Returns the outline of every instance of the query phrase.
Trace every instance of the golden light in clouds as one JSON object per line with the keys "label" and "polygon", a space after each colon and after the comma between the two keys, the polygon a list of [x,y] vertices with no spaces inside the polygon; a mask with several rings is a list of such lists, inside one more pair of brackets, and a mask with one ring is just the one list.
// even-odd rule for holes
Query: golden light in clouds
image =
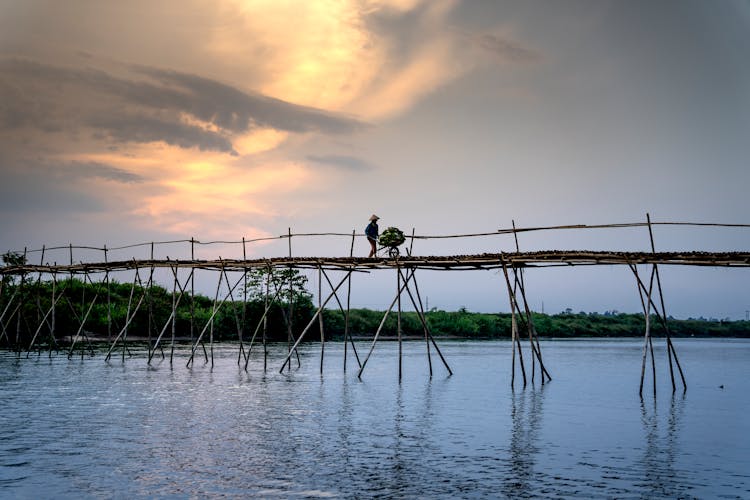
{"label": "golden light in clouds", "polygon": [[[334,111],[344,111],[367,120],[389,117],[406,109],[428,93],[456,77],[462,65],[456,63],[455,38],[445,24],[445,18],[456,2],[449,0],[434,0],[427,2],[415,0],[349,1],[313,1],[309,2],[266,0],[228,0],[222,9],[228,24],[213,32],[208,42],[209,51],[226,61],[246,61],[257,91],[294,103]],[[396,44],[367,28],[366,17],[378,11],[404,13],[421,5],[425,7],[417,26],[424,38],[412,57],[404,58]]]}

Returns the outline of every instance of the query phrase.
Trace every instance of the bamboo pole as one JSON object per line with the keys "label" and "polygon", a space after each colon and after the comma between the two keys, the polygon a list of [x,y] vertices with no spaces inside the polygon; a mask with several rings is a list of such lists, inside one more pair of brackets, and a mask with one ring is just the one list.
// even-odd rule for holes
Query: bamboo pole
{"label": "bamboo pole", "polygon": [[[415,301],[413,296],[409,287],[407,285],[406,290],[414,306],[417,311],[423,326],[426,336],[432,344],[439,356],[449,374],[452,375],[453,373],[433,337],[428,326],[424,309],[415,274],[415,271],[412,271],[412,279],[417,297],[417,301]],[[427,347],[428,355],[428,361],[430,372],[430,376],[432,376],[432,366],[429,347],[429,342]]]}
{"label": "bamboo pole", "polygon": [[150,257],[151,261],[150,270],[147,289],[148,299],[148,307],[147,330],[147,340],[150,351],[151,348],[151,340],[153,317],[153,301],[152,290],[153,286],[154,264],[153,266],[154,258],[154,242],[151,242],[150,251]]}
{"label": "bamboo pole", "polygon": [[[651,343],[650,326],[651,293],[652,293],[654,277],[654,270],[652,269],[649,288],[647,292],[647,297],[648,303],[644,302],[643,291],[638,285],[639,296],[641,303],[645,318],[645,323],[644,344],[643,348],[641,372],[639,388],[639,395],[642,397],[648,351],[648,348]],[[653,383],[654,397],[656,394],[655,363],[654,364],[653,351],[651,351],[652,355],[652,365],[654,365],[654,372]],[[631,264],[630,267],[638,282],[640,280],[636,266]]]}
{"label": "bamboo pole", "polygon": [[402,343],[401,306],[401,276],[400,269],[397,263],[397,327],[398,349],[398,377],[400,383],[402,379]]}
{"label": "bamboo pole", "polygon": [[[185,289],[192,276],[192,269],[190,275],[188,275],[184,286],[180,285],[177,271],[179,264],[178,260],[171,269],[173,274],[172,310],[170,315],[160,332],[150,352],[147,364],[150,364],[157,347],[159,346],[162,338],[167,329],[171,324],[171,333],[172,337],[171,341],[170,366],[172,365],[174,350],[176,327],[176,311],[182,298],[185,293]],[[177,297],[176,292],[179,287],[181,293]]]}
{"label": "bamboo pole", "polygon": [[[527,301],[523,279],[519,280],[519,289],[521,293],[524,304],[524,309],[527,320],[527,328],[529,332],[529,338],[533,356],[532,357],[532,362],[535,356],[538,361],[540,366],[540,372],[542,379],[542,384],[544,384],[544,377],[547,376],[547,380],[550,381],[551,377],[545,367],[542,359],[540,346],[539,346],[537,333],[534,325],[532,313]],[[532,384],[534,380],[533,372],[532,375]],[[533,341],[537,338],[536,345]]]}
{"label": "bamboo pole", "polygon": [[[345,357],[346,357],[347,334],[348,332],[347,324],[348,318],[348,312],[350,297],[349,293],[347,295],[347,310],[345,311],[343,306],[340,301],[337,294],[335,292],[334,297],[335,298],[340,310],[345,317],[345,333],[344,337]],[[361,366],[357,351],[353,341],[353,339],[351,339],[351,335],[349,335],[352,344],[352,348],[356,358],[358,365]],[[325,271],[321,266],[322,273],[326,280],[330,288],[333,289],[333,284]],[[351,283],[351,277],[350,275],[346,282],[349,284]],[[349,286],[348,292],[351,292]]]}
{"label": "bamboo pole", "polygon": [[[68,355],[69,360],[72,356],[75,345],[81,335],[82,331],[83,331],[84,325],[96,301],[98,294],[96,294],[94,298],[90,304],[80,323],[79,327],[72,343]],[[82,357],[83,355],[83,347],[82,349]]]}
{"label": "bamboo pole", "polygon": [[268,298],[270,289],[269,285],[270,275],[266,274],[266,296],[264,304],[264,311],[255,329],[250,341],[247,355],[245,358],[245,364],[244,368],[246,372],[256,336],[262,324],[263,326],[264,368],[265,372],[267,365],[267,352],[265,339],[267,322],[267,315],[272,305],[276,301],[283,288],[277,288],[273,299],[269,301]]}
{"label": "bamboo pole", "polygon": [[[111,354],[112,351],[121,337],[123,338],[123,345],[125,342],[125,336],[123,336],[126,332],[129,325],[134,318],[140,307],[143,301],[145,295],[142,294],[139,299],[132,313],[127,315],[125,324],[116,337],[107,353],[105,357],[105,362],[110,360]],[[124,361],[124,357],[125,349],[123,349],[123,363]]]}
{"label": "bamboo pole", "polygon": [[[268,351],[267,348],[267,314],[269,306],[268,298],[270,293],[270,285],[271,269],[270,265],[268,268],[268,272],[266,276],[266,287],[265,300],[264,304],[265,306],[263,318],[263,330],[262,339],[264,354],[264,374],[267,370]],[[247,361],[246,359],[245,369],[247,369]],[[254,332],[253,339],[255,335]],[[257,334],[257,327],[256,332]],[[252,347],[252,340],[251,345]],[[249,353],[248,358],[249,360]]]}
{"label": "bamboo pole", "polygon": [[[649,297],[648,301],[649,300],[652,308],[654,309],[654,313],[661,323],[665,331],[668,327],[666,319],[659,311],[657,305],[653,301],[653,299]],[[646,291],[647,288],[638,277],[638,283],[642,290]],[[651,345],[652,359],[653,357],[653,348]],[[654,376],[655,374],[655,368],[654,370]]]}
{"label": "bamboo pole", "polygon": [[404,281],[390,305],[384,314],[376,331],[369,351],[362,364],[358,373],[358,378],[360,378],[368,361],[374,350],[377,340],[382,329],[389,314],[392,310],[404,289],[407,285],[409,281],[414,275],[413,269]]}
{"label": "bamboo pole", "polygon": [[[244,356],[246,360],[248,354],[245,353],[243,341],[244,332],[246,325],[247,303],[247,267],[245,266],[243,274],[243,297],[242,304],[241,327],[239,334],[239,341],[240,347],[238,357],[238,365],[240,364],[241,356]],[[243,259],[243,263],[247,263],[246,244],[244,235],[242,239]]]}
{"label": "bamboo pole", "polygon": [[108,342],[111,342],[112,332],[112,322],[111,299],[111,294],[110,281],[109,274],[110,272],[108,264],[108,250],[105,244],[103,248],[105,267],[106,267],[105,276],[107,299],[107,324]]}
{"label": "bamboo pole", "polygon": [[[685,378],[675,350],[671,340],[671,335],[667,323],[667,317],[665,309],[665,305],[659,273],[658,266],[654,264],[657,286],[659,294],[662,313],[664,320],[665,331],[667,342],[670,371],[672,382],[673,392],[676,390],[672,365],[672,356],[678,369],[683,385],[685,391],[687,388]],[[655,253],[655,247],[650,216],[647,212],[647,221],[652,252]]]}
{"label": "bamboo pole", "polygon": [[[289,286],[288,309],[287,334],[288,353],[291,354],[293,321],[293,299],[294,295],[293,288],[293,278],[292,267],[289,265]],[[292,236],[290,226],[288,229],[288,247],[289,259],[292,260],[292,249],[291,240]],[[289,368],[291,372],[291,366]]]}
{"label": "bamboo pole", "polygon": [[[242,328],[239,316],[236,309],[236,302],[231,291],[229,297],[232,303],[232,307],[231,307],[235,321],[237,333],[238,337],[240,341],[240,347],[238,355],[238,366],[240,363],[240,361],[244,355],[244,348],[242,345]],[[228,289],[230,285],[226,270],[227,269],[223,269],[223,274]],[[243,273],[243,280],[245,280],[245,277]]]}
{"label": "bamboo pole", "polygon": [[[350,340],[357,360],[358,366],[362,366],[357,355],[354,342],[349,331],[350,310],[351,288],[351,273],[347,281],[347,302],[345,316],[344,339],[344,352],[343,371],[346,372],[347,364],[347,341]],[[356,232],[352,229],[352,234],[350,250],[350,258],[353,258],[353,252]],[[329,285],[331,285],[329,279]]]}
{"label": "bamboo pole", "polygon": [[322,310],[335,293],[343,284],[352,271],[349,271],[346,276],[342,279],[332,292],[320,306],[300,335],[286,357],[279,372],[282,373],[287,364],[289,363],[292,353],[296,351],[299,344],[316,319],[319,314],[321,314]]}
{"label": "bamboo pole", "polygon": [[[202,345],[202,339],[206,331],[212,323],[215,316],[228,297],[230,292],[236,288],[242,280],[241,276],[236,283],[231,287],[229,292],[224,297],[222,301],[218,302],[213,309],[210,317],[206,324],[201,331],[197,339],[193,345],[190,356],[187,362],[186,367],[190,367],[194,360],[194,356],[199,344]],[[219,280],[219,287],[221,283],[221,277]]]}
{"label": "bamboo pole", "polygon": [[[321,349],[320,368],[320,374],[323,374],[324,361],[325,341],[323,320],[322,297],[322,267],[318,265],[318,306],[321,311],[318,315],[318,319],[320,334]],[[338,300],[338,297],[335,298]]]}
{"label": "bamboo pole", "polygon": [[[143,285],[142,284],[139,273],[139,269],[136,264],[134,278],[130,293],[126,317],[127,319],[130,315],[130,312],[132,303],[132,299],[134,294],[136,283]],[[122,362],[126,361],[125,360],[125,354],[127,350],[126,344],[127,336],[127,328],[130,322],[131,321],[127,321],[125,326],[123,329],[124,335],[122,336],[123,342],[122,358]],[[145,292],[139,301],[139,307],[141,301],[145,296]]]}
{"label": "bamboo pole", "polygon": [[[35,342],[37,337],[43,326],[45,321],[52,311],[54,304],[58,301],[55,301],[44,316],[32,337],[31,341],[27,350],[27,358],[28,358],[31,350]],[[63,296],[60,295],[57,300]]]}
{"label": "bamboo pole", "polygon": [[[191,275],[190,316],[190,342],[192,346],[194,337],[194,329],[195,297],[195,276],[193,272]],[[194,263],[195,261],[194,246],[195,248],[195,240],[192,236],[190,240],[191,248],[191,262]]]}
{"label": "bamboo pole", "polygon": [[518,351],[519,365],[521,369],[523,380],[523,386],[526,387],[527,381],[521,345],[518,331],[516,315],[516,306],[517,306],[514,289],[511,285],[507,268],[504,258],[501,258],[501,263],[509,297],[511,312],[512,342],[514,344],[512,348],[513,353],[513,359],[511,385],[513,388],[515,377],[515,348]]}
{"label": "bamboo pole", "polygon": [[[513,270],[515,279],[520,289],[524,305],[524,309],[527,320],[527,327],[529,335],[529,340],[532,351],[532,383],[534,382],[535,370],[535,357],[539,360],[541,380],[542,385],[545,383],[544,378],[546,374],[548,381],[552,379],[547,371],[542,360],[541,349],[539,342],[532,315],[525,292],[525,285],[523,267],[517,270],[514,266]],[[517,253],[520,253],[520,247],[518,238],[518,234],[514,220],[512,220],[512,226],[516,249]]]}

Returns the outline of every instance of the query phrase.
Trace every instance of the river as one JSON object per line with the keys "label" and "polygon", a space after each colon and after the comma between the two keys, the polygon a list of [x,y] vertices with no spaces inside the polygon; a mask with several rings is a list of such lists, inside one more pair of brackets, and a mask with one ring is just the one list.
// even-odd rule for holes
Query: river
{"label": "river", "polygon": [[[675,339],[689,389],[672,394],[663,342],[657,342],[657,395],[654,399],[649,375],[642,400],[638,394],[642,345],[640,340],[541,340],[545,364],[554,380],[541,386],[538,376],[523,389],[518,372],[515,389],[510,388],[510,342],[440,342],[441,349],[454,374],[450,377],[432,350],[434,376],[430,379],[424,342],[404,343],[403,380],[398,382],[398,344],[379,341],[360,381],[350,349],[348,371],[343,372],[343,343],[326,343],[323,375],[320,374],[320,344],[301,347],[301,368],[278,374],[287,345],[272,345],[267,373],[255,351],[247,373],[237,367],[237,345],[216,345],[214,368],[199,358],[191,369],[184,367],[188,350],[177,350],[174,366],[158,357],[149,368],[145,352],[136,350],[123,364],[119,355],[106,363],[102,354],[84,358],[42,354],[18,359],[14,353],[0,351],[0,498],[243,498],[378,497],[435,498],[750,498],[750,340]],[[360,343],[357,350],[362,357],[370,344]]]}

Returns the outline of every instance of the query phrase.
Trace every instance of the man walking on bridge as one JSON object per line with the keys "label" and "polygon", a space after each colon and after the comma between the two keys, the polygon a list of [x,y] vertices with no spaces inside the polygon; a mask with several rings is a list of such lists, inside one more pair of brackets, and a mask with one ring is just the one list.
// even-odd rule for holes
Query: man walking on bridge
{"label": "man walking on bridge", "polygon": [[371,249],[368,258],[375,256],[377,248],[376,246],[379,233],[379,229],[377,223],[379,217],[374,214],[370,217],[370,221],[365,230],[366,236],[371,246]]}

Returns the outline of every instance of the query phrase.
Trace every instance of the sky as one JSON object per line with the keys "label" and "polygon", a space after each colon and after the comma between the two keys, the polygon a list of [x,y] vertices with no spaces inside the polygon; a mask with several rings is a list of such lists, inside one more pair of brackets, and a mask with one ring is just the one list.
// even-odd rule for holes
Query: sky
{"label": "sky", "polygon": [[[71,244],[98,247],[171,240],[238,241],[294,233],[362,233],[371,213],[381,216],[380,227],[395,226],[418,235],[468,234],[511,227],[642,222],[648,212],[654,221],[750,223],[750,167],[750,5],[746,0],[610,1],[354,0],[350,1],[204,0],[104,2],[96,0],[0,0],[0,245],[3,251]],[[639,311],[640,303],[632,274],[618,267],[528,270],[530,304],[537,310]],[[667,269],[662,272],[668,311],[676,316],[744,319],[750,304],[748,269]],[[509,310],[501,275],[489,272],[420,274],[420,288],[432,307],[488,311]],[[648,231],[642,229],[524,233],[518,239],[521,250],[554,249],[650,250]],[[655,227],[657,250],[749,250],[750,230]],[[513,251],[513,238],[495,237],[415,241],[413,252],[421,255]],[[395,277],[387,272],[356,276],[352,304],[384,309],[394,296]],[[351,238],[292,238],[294,255],[348,256]],[[247,245],[247,258],[287,255],[287,240]],[[200,256],[241,257],[242,245],[201,246]],[[157,256],[185,257],[190,246],[157,247]],[[365,257],[369,245],[359,236],[353,251]],[[68,256],[49,253],[44,259],[64,261]]]}

